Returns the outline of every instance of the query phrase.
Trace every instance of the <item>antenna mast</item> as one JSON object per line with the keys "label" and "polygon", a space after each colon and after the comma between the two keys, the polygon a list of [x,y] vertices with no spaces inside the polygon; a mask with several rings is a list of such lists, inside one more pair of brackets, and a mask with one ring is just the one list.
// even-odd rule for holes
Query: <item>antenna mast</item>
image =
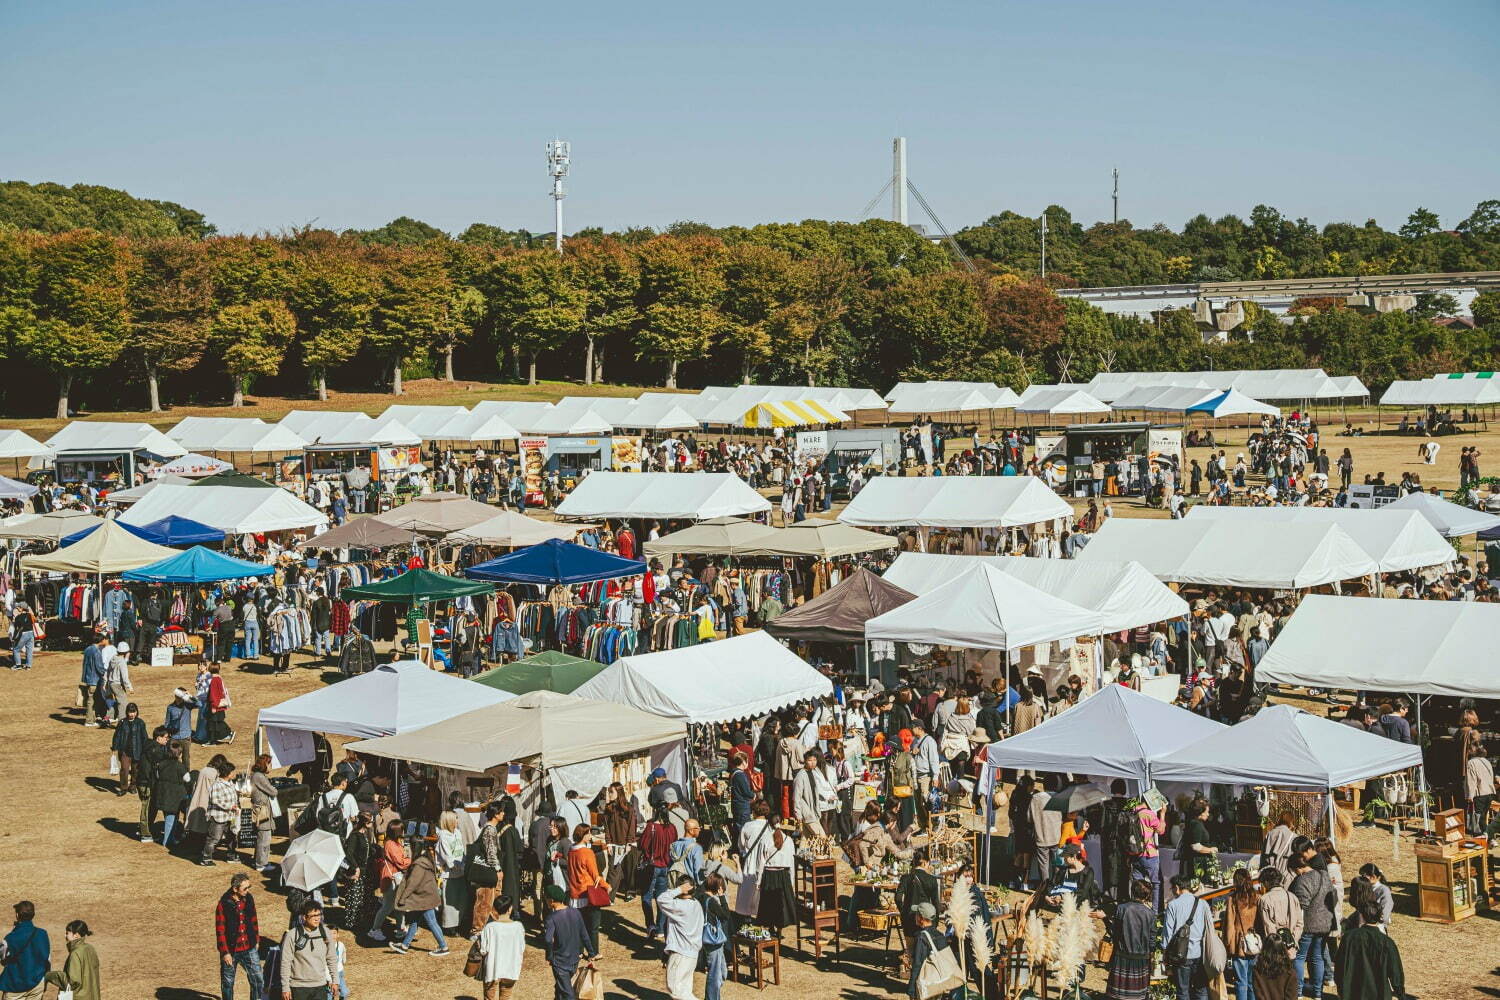
{"label": "antenna mast", "polygon": [[1113,221],[1118,224],[1119,218],[1118,208],[1119,206],[1119,173],[1118,168],[1113,168],[1112,172],[1113,180],[1113,192],[1112,196],[1113,204]]}
{"label": "antenna mast", "polygon": [[568,175],[570,162],[570,143],[562,140],[555,140],[546,144],[549,173],[553,180],[552,195],[555,206],[555,220],[554,247],[557,253],[562,254],[563,226],[563,209],[562,204],[566,194],[564,187],[564,178]]}
{"label": "antenna mast", "polygon": [[1045,208],[1041,215],[1040,222],[1040,277],[1044,282],[1046,277],[1046,249],[1047,225],[1047,218]]}
{"label": "antenna mast", "polygon": [[892,220],[904,226],[908,225],[907,192],[906,141],[904,137],[896,137],[893,142],[892,213]]}

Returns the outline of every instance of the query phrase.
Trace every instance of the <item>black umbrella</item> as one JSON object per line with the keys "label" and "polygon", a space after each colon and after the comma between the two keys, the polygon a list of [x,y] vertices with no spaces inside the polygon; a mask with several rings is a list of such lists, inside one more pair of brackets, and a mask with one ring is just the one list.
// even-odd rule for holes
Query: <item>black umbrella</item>
{"label": "black umbrella", "polygon": [[1046,810],[1059,811],[1065,813],[1079,812],[1091,806],[1108,800],[1111,796],[1092,783],[1077,783],[1065,787],[1051,796],[1044,807]]}

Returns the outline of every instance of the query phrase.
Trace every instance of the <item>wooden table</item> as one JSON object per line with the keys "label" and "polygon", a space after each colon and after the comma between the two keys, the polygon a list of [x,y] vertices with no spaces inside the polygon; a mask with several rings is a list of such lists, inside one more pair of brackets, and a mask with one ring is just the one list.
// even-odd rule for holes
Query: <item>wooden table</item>
{"label": "wooden table", "polygon": [[729,940],[730,956],[730,981],[740,982],[739,974],[742,955],[747,963],[747,974],[753,971],[755,988],[762,991],[765,987],[765,971],[768,967],[772,969],[774,985],[780,986],[779,938],[775,937],[757,941],[734,934]]}

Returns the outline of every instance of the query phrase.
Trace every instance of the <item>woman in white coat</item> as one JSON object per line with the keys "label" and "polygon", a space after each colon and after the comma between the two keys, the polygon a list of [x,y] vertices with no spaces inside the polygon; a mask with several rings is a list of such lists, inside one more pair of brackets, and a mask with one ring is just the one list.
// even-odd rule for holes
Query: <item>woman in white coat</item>
{"label": "woman in white coat", "polygon": [[522,925],[511,920],[512,902],[508,896],[497,896],[493,902],[493,910],[476,943],[480,959],[479,971],[475,978],[483,983],[483,1000],[509,1000],[521,970],[524,946],[524,931]]}
{"label": "woman in white coat", "polygon": [[752,818],[741,829],[738,847],[742,879],[735,894],[734,911],[741,916],[753,918],[757,913],[759,905],[759,879],[761,871],[761,860],[766,842],[771,838],[773,828],[770,819],[770,806],[762,799],[756,799],[751,808]]}

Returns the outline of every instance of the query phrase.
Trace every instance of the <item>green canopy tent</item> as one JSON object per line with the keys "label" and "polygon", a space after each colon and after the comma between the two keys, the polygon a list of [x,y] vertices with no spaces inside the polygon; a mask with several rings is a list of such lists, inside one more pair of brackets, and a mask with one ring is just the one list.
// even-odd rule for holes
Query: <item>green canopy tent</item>
{"label": "green canopy tent", "polygon": [[[344,599],[360,599],[407,604],[409,608],[405,624],[408,643],[416,649],[418,658],[429,659],[435,652],[421,634],[419,622],[428,617],[424,609],[431,602],[493,593],[493,584],[447,576],[424,569],[411,569],[394,578],[370,584],[346,587],[340,593]],[[455,649],[443,658],[446,663],[462,665]],[[466,655],[474,655],[476,650],[468,649]]]}
{"label": "green canopy tent", "polygon": [[230,469],[197,480],[189,485],[196,486],[225,486],[245,488],[270,489],[278,489],[277,485],[253,476]]}
{"label": "green canopy tent", "polygon": [[340,593],[345,597],[390,602],[418,603],[492,593],[493,584],[448,576],[420,568],[409,570],[394,578],[369,584],[345,587]]}
{"label": "green canopy tent", "polygon": [[606,664],[580,658],[558,651],[549,650],[541,652],[514,662],[493,668],[473,676],[471,680],[499,690],[522,694],[538,690],[545,690],[562,694],[569,694],[607,668]]}

